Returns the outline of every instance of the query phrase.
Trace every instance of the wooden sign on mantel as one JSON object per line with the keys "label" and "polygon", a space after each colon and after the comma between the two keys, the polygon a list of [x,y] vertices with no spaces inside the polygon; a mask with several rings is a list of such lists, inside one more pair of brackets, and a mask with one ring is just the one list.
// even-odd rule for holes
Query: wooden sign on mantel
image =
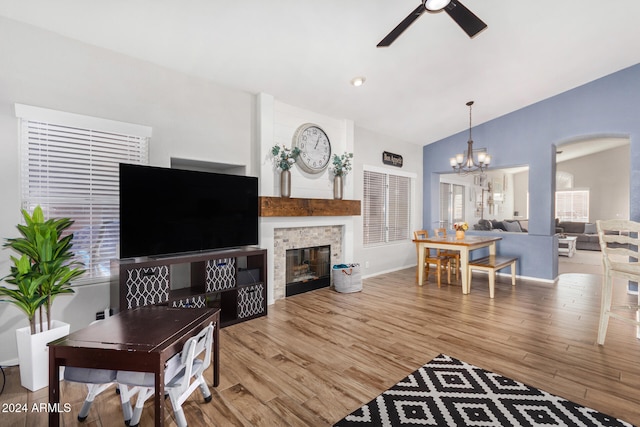
{"label": "wooden sign on mantel", "polygon": [[382,158],[383,164],[399,167],[403,167],[403,158],[401,155],[388,152],[384,151],[382,155]]}
{"label": "wooden sign on mantel", "polygon": [[261,196],[259,199],[259,216],[264,217],[292,217],[315,216],[357,216],[361,215],[361,202],[357,200],[314,199],[304,198],[294,198],[272,197]]}

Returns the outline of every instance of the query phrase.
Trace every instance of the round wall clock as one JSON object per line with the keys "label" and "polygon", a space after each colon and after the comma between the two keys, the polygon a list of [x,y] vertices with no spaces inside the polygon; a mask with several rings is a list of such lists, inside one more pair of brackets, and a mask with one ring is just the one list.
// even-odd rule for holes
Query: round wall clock
{"label": "round wall clock", "polygon": [[293,147],[297,147],[301,150],[296,163],[306,172],[314,174],[324,171],[328,165],[331,157],[331,144],[328,137],[322,128],[309,122],[298,127],[293,137]]}

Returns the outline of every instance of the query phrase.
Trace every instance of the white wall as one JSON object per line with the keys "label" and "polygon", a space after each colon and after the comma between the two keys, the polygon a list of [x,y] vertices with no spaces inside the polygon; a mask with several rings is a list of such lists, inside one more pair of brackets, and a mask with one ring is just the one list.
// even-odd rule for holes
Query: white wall
{"label": "white wall", "polygon": [[[290,105],[277,100],[267,94],[258,94],[258,128],[260,152],[260,194],[264,196],[279,196],[279,171],[274,167],[271,149],[275,144],[291,147],[294,133],[299,126],[309,122],[319,125],[326,132],[332,147],[332,154],[340,155],[346,152],[354,152],[353,131],[353,122],[349,120],[331,117]],[[333,197],[333,176],[328,167],[320,174],[308,174],[295,165],[291,170],[291,197],[298,198],[317,198],[328,199]],[[353,199],[353,185],[347,177],[344,184],[344,199]]]}
{"label": "white wall", "polygon": [[[18,103],[151,126],[153,131],[150,147],[150,164],[158,166],[169,166],[171,157],[241,165],[246,165],[248,174],[257,177],[258,170],[253,148],[255,107],[255,95],[227,88],[105,50],[96,48],[35,28],[0,18],[0,187],[0,238],[16,236],[15,224],[20,222],[20,187],[17,122],[13,104]],[[108,306],[108,282],[79,289],[75,296],[60,296],[54,305],[54,313],[59,320],[70,322],[73,330],[83,327],[95,318],[95,313]],[[11,305],[2,303],[0,309],[0,365],[15,362],[16,352],[14,329],[28,325],[25,316]],[[0,277],[9,272],[9,250],[1,250],[0,255]]]}
{"label": "white wall", "polygon": [[[416,175],[412,217],[412,230],[421,229],[422,207],[422,147],[393,138],[371,132],[356,125],[355,130],[355,143],[356,163],[348,180],[353,180],[355,199],[362,200],[363,190],[363,167],[365,166],[387,169],[392,173],[407,173]],[[363,248],[362,217],[362,216],[355,217],[354,231],[355,245],[354,259],[346,261],[360,263],[363,276],[370,276],[416,265],[416,257],[415,246],[410,239],[403,242],[371,247]],[[404,163],[402,168],[384,165],[382,161],[382,154],[385,150],[402,156]]]}

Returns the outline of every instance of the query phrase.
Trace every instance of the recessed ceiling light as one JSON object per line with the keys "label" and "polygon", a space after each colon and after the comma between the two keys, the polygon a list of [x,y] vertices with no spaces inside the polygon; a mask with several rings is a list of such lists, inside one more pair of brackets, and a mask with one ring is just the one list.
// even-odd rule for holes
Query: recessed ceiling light
{"label": "recessed ceiling light", "polygon": [[358,76],[360,77],[355,77],[351,80],[350,84],[356,87],[362,86],[366,80],[366,78],[362,76]]}

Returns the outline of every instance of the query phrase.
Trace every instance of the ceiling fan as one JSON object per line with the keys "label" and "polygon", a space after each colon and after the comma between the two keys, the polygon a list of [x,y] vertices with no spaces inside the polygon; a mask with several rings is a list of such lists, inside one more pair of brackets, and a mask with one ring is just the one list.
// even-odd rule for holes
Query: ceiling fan
{"label": "ceiling fan", "polygon": [[422,0],[422,3],[412,12],[382,40],[376,47],[388,47],[415,21],[425,12],[438,12],[444,9],[449,16],[467,33],[471,38],[488,26],[485,23],[458,1],[454,0]]}

